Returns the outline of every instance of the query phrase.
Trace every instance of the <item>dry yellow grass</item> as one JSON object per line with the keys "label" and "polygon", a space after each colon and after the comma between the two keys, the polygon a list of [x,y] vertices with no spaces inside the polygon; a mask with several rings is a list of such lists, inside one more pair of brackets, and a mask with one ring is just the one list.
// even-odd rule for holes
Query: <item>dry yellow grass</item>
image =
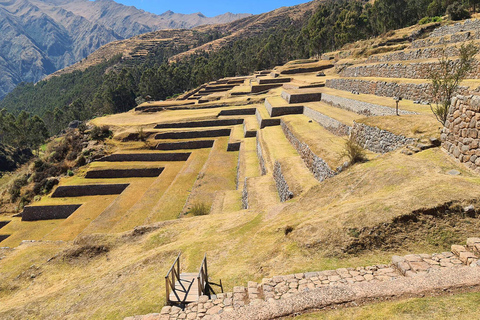
{"label": "dry yellow grass", "polygon": [[359,119],[356,121],[367,125],[377,127],[381,129],[389,131],[395,134],[402,135],[406,137],[411,137],[417,139],[429,138],[431,137],[440,138],[441,124],[437,121],[433,115],[403,115],[399,116],[373,117]]}

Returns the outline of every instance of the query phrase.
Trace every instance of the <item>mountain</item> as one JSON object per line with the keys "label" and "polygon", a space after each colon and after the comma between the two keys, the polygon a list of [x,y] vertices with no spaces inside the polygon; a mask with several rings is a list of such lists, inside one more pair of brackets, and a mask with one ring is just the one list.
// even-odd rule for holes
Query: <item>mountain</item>
{"label": "mountain", "polygon": [[200,13],[184,15],[168,11],[161,15],[157,15],[140,10],[133,7],[121,5],[111,0],[0,0],[0,99],[20,82],[37,82],[47,75],[81,60],[102,46],[113,41],[126,39],[136,35],[163,29],[186,29],[206,24],[224,23],[248,16],[251,14],[234,14],[228,13],[215,17],[209,18]]}

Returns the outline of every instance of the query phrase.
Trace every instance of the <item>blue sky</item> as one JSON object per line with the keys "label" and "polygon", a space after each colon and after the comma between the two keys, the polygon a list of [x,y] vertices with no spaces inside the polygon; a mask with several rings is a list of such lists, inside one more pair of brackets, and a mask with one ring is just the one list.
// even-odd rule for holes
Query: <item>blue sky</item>
{"label": "blue sky", "polygon": [[125,5],[134,6],[140,9],[157,14],[160,14],[168,10],[171,10],[175,12],[188,14],[189,13],[201,12],[205,15],[210,17],[227,12],[238,13],[249,13],[256,14],[270,11],[283,6],[290,6],[302,3],[308,2],[308,0],[241,0],[237,1],[219,0],[201,1],[203,0],[178,0],[174,1],[152,0],[114,0]]}

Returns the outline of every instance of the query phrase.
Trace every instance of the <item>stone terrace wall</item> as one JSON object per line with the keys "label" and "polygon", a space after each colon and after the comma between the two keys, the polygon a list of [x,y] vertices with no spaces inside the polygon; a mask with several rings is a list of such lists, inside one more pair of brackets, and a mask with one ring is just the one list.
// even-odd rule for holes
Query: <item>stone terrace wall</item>
{"label": "stone terrace wall", "polygon": [[105,179],[106,178],[124,178],[139,177],[137,178],[146,177],[157,177],[163,172],[164,168],[144,168],[140,169],[114,169],[94,170],[88,171],[85,177],[86,179],[95,178]]}
{"label": "stone terrace wall", "polygon": [[[124,320],[161,320],[194,319],[214,320],[227,319],[275,319],[311,309],[318,309],[348,302],[363,302],[371,300],[386,299],[398,296],[412,295],[421,296],[433,290],[443,291],[457,287],[478,286],[480,278],[475,268],[480,268],[480,238],[468,238],[466,246],[453,245],[451,251],[434,254],[414,254],[403,256],[393,256],[391,264],[352,268],[346,268],[275,276],[263,279],[261,283],[250,281],[246,287],[240,286],[234,287],[233,292],[217,294],[210,299],[206,296],[201,296],[198,301],[187,305],[184,310],[174,306],[165,306],[160,313],[126,318]],[[283,308],[282,305],[294,303],[295,307]],[[425,288],[425,283],[433,280],[432,285]],[[360,288],[355,295],[352,290]],[[378,287],[385,288],[377,292]],[[477,275],[470,279],[471,274]],[[318,299],[313,299],[314,294]]]}
{"label": "stone terrace wall", "polygon": [[[405,99],[409,100],[429,102],[431,100],[432,88],[430,83],[415,84],[413,83],[400,83],[380,81],[371,81],[359,79],[330,79],[325,82],[327,87],[339,90],[348,91],[356,91],[365,94],[369,94],[386,97],[394,97],[399,96]],[[461,94],[468,94],[470,88],[462,86],[457,90]]]}
{"label": "stone terrace wall", "polygon": [[296,150],[297,151],[307,167],[313,174],[316,179],[321,182],[337,174],[332,170],[324,160],[319,157],[311,150],[309,146],[298,139],[293,133],[286,123],[282,119],[281,126],[283,131],[286,137]]}
{"label": "stone terrace wall", "polygon": [[[322,101],[338,108],[344,109],[350,111],[363,115],[368,116],[382,116],[395,115],[395,109],[388,107],[370,103],[352,99],[342,97],[328,94],[322,94]],[[399,114],[417,114],[414,112],[402,110],[399,110]]]}
{"label": "stone terrace wall", "polygon": [[177,161],[187,161],[191,153],[142,153],[140,154],[113,154],[109,156],[103,157],[97,161],[118,162],[144,162]]}
{"label": "stone terrace wall", "polygon": [[393,151],[408,144],[414,143],[415,139],[405,137],[400,135],[396,135],[388,131],[366,125],[358,122],[354,122],[354,124],[351,135],[357,144],[364,148],[376,153],[385,153]]}
{"label": "stone terrace wall", "polygon": [[400,61],[404,61],[426,59],[436,59],[441,57],[443,53],[443,49],[445,49],[445,53],[450,57],[454,57],[459,55],[459,50],[456,46],[451,46],[446,48],[440,47],[432,47],[422,48],[410,50],[405,50],[397,51],[385,54],[381,54],[373,55],[369,56],[366,62],[369,63],[389,62]]}
{"label": "stone terrace wall", "polygon": [[22,213],[22,221],[34,221],[43,220],[64,219],[68,218],[72,214],[82,205],[58,205],[56,206],[26,206]]}
{"label": "stone terrace wall", "polygon": [[268,172],[267,171],[265,160],[263,156],[263,152],[260,140],[258,135],[257,134],[256,141],[256,150],[259,161],[260,166],[261,174],[264,175]]}
{"label": "stone terrace wall", "polygon": [[[340,73],[341,76],[346,77],[372,77],[395,78],[418,79],[427,79],[430,70],[438,70],[441,68],[437,60],[433,62],[412,62],[404,64],[405,63],[387,63],[353,66],[343,69]],[[466,76],[467,79],[477,79],[480,77],[478,61],[475,61],[472,66],[472,70]],[[457,59],[455,63],[460,63]]]}
{"label": "stone terrace wall", "polygon": [[7,224],[11,222],[12,221],[0,221],[0,229],[7,225]]}
{"label": "stone terrace wall", "polygon": [[11,236],[9,235],[4,235],[0,234],[0,243],[4,240],[8,238],[9,237]]}
{"label": "stone terrace wall", "polygon": [[156,150],[178,150],[195,149],[212,148],[214,143],[214,140],[195,140],[193,141],[178,142],[166,143],[158,143],[156,147]]}
{"label": "stone terrace wall", "polygon": [[411,43],[411,48],[419,48],[435,46],[442,46],[455,44],[480,39],[480,33],[472,31],[458,33],[451,35],[447,35],[442,37],[434,38],[430,38],[420,39],[415,41]]}
{"label": "stone terrace wall", "polygon": [[242,192],[242,209],[247,209],[249,208],[248,201],[248,184],[247,182],[248,178],[245,178],[243,191]]}
{"label": "stone terrace wall", "polygon": [[238,125],[244,123],[244,119],[222,119],[220,120],[213,120],[195,121],[175,123],[171,123],[159,124],[154,127],[155,129],[182,128],[191,128],[208,127],[223,126]]}
{"label": "stone terrace wall", "polygon": [[276,161],[275,160],[274,168],[273,177],[275,181],[276,187],[281,201],[284,202],[292,198],[293,198],[294,194],[291,192],[287,182],[282,172],[282,168],[280,162]]}
{"label": "stone terrace wall", "polygon": [[339,121],[323,114],[319,112],[308,107],[304,107],[304,115],[308,117],[317,122],[330,132],[338,136],[345,136],[350,134],[351,128],[350,126],[346,125]]}
{"label": "stone terrace wall", "polygon": [[215,130],[194,131],[174,132],[160,133],[155,136],[155,139],[159,140],[162,139],[190,139],[199,138],[214,137],[229,136],[232,129],[217,129]]}
{"label": "stone terrace wall", "polygon": [[65,186],[59,186],[52,195],[51,198],[58,197],[80,197],[85,196],[108,195],[112,195],[121,194],[130,184],[106,184],[104,185],[87,185]]}
{"label": "stone terrace wall", "polygon": [[449,154],[468,167],[480,173],[480,138],[479,134],[480,124],[480,96],[476,95],[464,96],[460,95],[452,99],[452,104],[444,127],[441,134],[442,146]]}
{"label": "stone terrace wall", "polygon": [[448,35],[452,35],[458,33],[468,31],[475,31],[480,29],[480,20],[476,19],[469,19],[462,22],[456,23],[454,25],[450,25],[444,26],[437,28],[431,33],[429,37],[431,38],[444,36]]}

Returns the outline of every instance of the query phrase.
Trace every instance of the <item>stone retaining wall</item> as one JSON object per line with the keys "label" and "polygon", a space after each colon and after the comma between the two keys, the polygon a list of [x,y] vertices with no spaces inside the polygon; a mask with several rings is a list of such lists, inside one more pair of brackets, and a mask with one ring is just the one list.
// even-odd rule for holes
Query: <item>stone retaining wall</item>
{"label": "stone retaining wall", "polygon": [[275,179],[276,188],[278,192],[281,202],[284,202],[293,198],[294,194],[291,192],[287,182],[282,172],[282,168],[280,162],[276,161],[275,160],[273,175],[274,181]]}
{"label": "stone retaining wall", "polygon": [[294,135],[292,131],[284,121],[282,121],[281,124],[282,129],[286,137],[296,150],[304,162],[306,166],[312,173],[317,180],[321,182],[337,174],[332,170],[325,161],[318,156],[311,150],[309,146],[301,141]]}
{"label": "stone retaining wall", "polygon": [[265,107],[271,117],[277,117],[285,115],[294,114],[303,114],[303,111],[304,107],[302,106],[288,106],[288,102],[286,100],[285,102],[285,106],[273,106],[270,102],[268,98],[265,101]]}
{"label": "stone retaining wall", "polygon": [[247,183],[248,178],[245,178],[244,183],[244,187],[242,193],[242,209],[247,209],[249,208],[248,197],[248,181]]}
{"label": "stone retaining wall", "polygon": [[0,229],[7,225],[7,224],[11,222],[12,221],[0,221]]}
{"label": "stone retaining wall", "polygon": [[256,150],[259,161],[260,167],[261,175],[266,175],[267,171],[265,160],[263,154],[263,152],[260,140],[259,141],[259,137],[257,134],[256,141]]}
{"label": "stone retaining wall", "polygon": [[[419,79],[429,79],[429,73],[432,70],[440,71],[440,65],[437,60],[433,62],[410,62],[405,64],[403,63],[386,63],[362,65],[356,65],[345,68],[339,74],[344,77],[369,77],[392,78]],[[479,71],[479,65],[478,61],[475,61],[470,72],[466,76],[467,79],[478,79],[480,74]],[[460,60],[454,60],[457,64]]]}
{"label": "stone retaining wall", "polygon": [[[396,110],[392,108],[357,100],[347,98],[328,94],[323,93],[322,96],[322,101],[331,105],[335,107],[354,112],[361,115],[370,116],[383,116],[394,115],[396,114]],[[417,114],[414,112],[408,111],[399,109],[399,114]]]}
{"label": "stone retaining wall", "polygon": [[318,92],[310,92],[306,91],[302,93],[296,92],[294,92],[282,91],[281,96],[284,99],[290,104],[301,103],[316,101],[320,101],[321,99],[322,93]]}
{"label": "stone retaining wall", "polygon": [[142,153],[138,154],[113,154],[102,158],[97,161],[116,162],[157,162],[166,161],[170,162],[171,161],[187,161],[191,153]]}
{"label": "stone retaining wall", "polygon": [[468,41],[480,39],[480,33],[472,31],[458,33],[451,35],[447,35],[442,37],[434,38],[430,38],[420,39],[415,41],[411,44],[411,48],[419,48],[437,46],[441,46],[454,45]]}
{"label": "stone retaining wall", "polygon": [[[408,100],[428,102],[431,100],[432,94],[432,88],[430,83],[415,84],[413,83],[400,83],[380,81],[372,81],[357,79],[331,79],[326,82],[327,87],[339,90],[348,91],[356,91],[365,94],[369,94],[386,97],[395,97],[399,96]],[[458,89],[459,94],[464,94],[468,93],[469,89],[468,87],[462,86]],[[322,94],[322,99],[326,95]]]}
{"label": "stone retaining wall", "polygon": [[279,83],[275,84],[264,84],[252,85],[251,88],[251,92],[254,93],[258,93],[270,90],[276,88],[281,87],[282,85],[282,83]]}
{"label": "stone retaining wall", "polygon": [[167,139],[193,139],[198,138],[217,137],[230,136],[231,129],[217,129],[215,130],[193,131],[173,132],[161,133],[156,135],[155,138],[156,140]]}
{"label": "stone retaining wall", "polygon": [[468,31],[476,31],[480,29],[480,20],[476,19],[469,19],[464,21],[456,23],[452,25],[448,25],[437,28],[431,33],[429,37],[431,38],[444,36],[448,35],[452,35],[458,33]]}
{"label": "stone retaining wall", "polygon": [[44,220],[65,219],[75,212],[81,205],[81,204],[77,205],[67,205],[45,206],[26,206],[23,211],[21,215],[22,217],[22,221],[35,221]]}
{"label": "stone retaining wall", "polygon": [[112,169],[94,170],[88,171],[85,177],[87,179],[93,179],[98,178],[102,179],[107,178],[107,179],[118,178],[132,178],[153,177],[157,177],[163,172],[164,168],[154,168],[132,169]]}
{"label": "stone retaining wall", "polygon": [[459,95],[452,100],[452,104],[450,108],[447,120],[441,134],[442,146],[448,153],[460,162],[480,173],[480,137],[479,133],[480,125],[480,96],[476,95],[464,96]]}
{"label": "stone retaining wall", "polygon": [[307,66],[292,68],[285,70],[284,70],[279,73],[283,75],[296,74],[303,73],[318,72],[324,70],[329,69],[333,67],[333,64],[329,64],[327,65],[317,66],[313,66],[309,67]]}
{"label": "stone retaining wall", "polygon": [[379,63],[383,62],[404,61],[416,60],[425,59],[436,59],[441,58],[445,48],[445,54],[450,57],[454,57],[459,55],[459,50],[456,46],[451,46],[446,48],[440,47],[433,47],[421,48],[410,50],[405,50],[397,51],[385,54],[381,54],[373,55],[369,56],[366,62],[369,63]]}
{"label": "stone retaining wall", "polygon": [[8,238],[9,237],[11,236],[9,235],[1,235],[0,233],[0,243],[4,240]]}
{"label": "stone retaining wall", "polygon": [[208,127],[223,126],[238,125],[244,123],[244,119],[221,119],[219,120],[214,120],[196,121],[176,123],[171,123],[159,124],[155,126],[155,129],[182,128],[191,128]]}
{"label": "stone retaining wall", "polygon": [[178,142],[166,143],[161,143],[157,144],[156,149],[157,150],[178,150],[195,149],[212,148],[214,143],[214,140],[199,140],[195,141]]}
{"label": "stone retaining wall", "polygon": [[106,184],[104,185],[87,185],[65,186],[59,186],[52,195],[51,198],[66,197],[79,197],[86,196],[109,195],[114,195],[121,194],[130,184]]}
{"label": "stone retaining wall", "polygon": [[174,306],[164,306],[160,313],[126,318],[125,320],[162,320],[195,319],[213,320],[228,319],[270,319],[289,316],[296,313],[351,302],[359,302],[405,296],[424,296],[425,292],[444,291],[455,288],[463,288],[480,285],[479,260],[480,238],[469,238],[466,246],[453,245],[451,251],[434,254],[417,254],[392,257],[392,263],[372,266],[301,273],[264,278],[261,283],[250,281],[247,285],[234,287],[232,292],[218,294],[210,299],[206,296],[201,296],[198,301],[187,305],[184,310]]}
{"label": "stone retaining wall", "polygon": [[292,79],[290,78],[259,78],[255,81],[260,84],[277,84],[282,83],[280,84],[291,82]]}
{"label": "stone retaining wall", "polygon": [[350,126],[346,125],[341,122],[337,120],[327,116],[319,112],[308,107],[304,107],[304,115],[308,117],[317,122],[330,132],[338,136],[346,136],[350,134],[352,128]]}
{"label": "stone retaining wall", "polygon": [[220,111],[218,115],[216,116],[227,116],[246,115],[255,115],[256,111],[256,108],[244,108],[242,109],[232,109],[224,110]]}
{"label": "stone retaining wall", "polygon": [[377,153],[385,153],[393,151],[397,149],[406,145],[414,143],[415,139],[411,138],[407,138],[403,136],[394,134],[388,131],[380,129],[376,127],[372,127],[358,122],[354,122],[354,125],[352,130],[351,135],[355,142],[363,148],[371,151]]}
{"label": "stone retaining wall", "polygon": [[258,122],[259,124],[260,129],[262,129],[269,126],[276,126],[280,125],[280,119],[263,119],[259,111],[257,109],[256,115],[255,113]]}
{"label": "stone retaining wall", "polygon": [[227,152],[231,152],[238,151],[240,150],[241,142],[229,142],[227,146]]}

